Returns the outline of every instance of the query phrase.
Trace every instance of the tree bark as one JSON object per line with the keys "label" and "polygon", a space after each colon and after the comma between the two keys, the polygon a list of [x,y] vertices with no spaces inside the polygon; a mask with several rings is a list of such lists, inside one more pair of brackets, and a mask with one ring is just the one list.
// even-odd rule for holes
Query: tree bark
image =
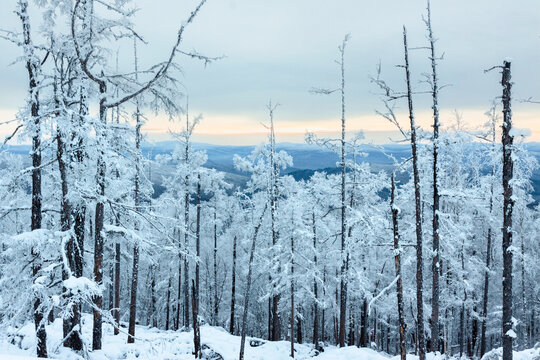
{"label": "tree bark", "polygon": [[[31,231],[41,229],[42,215],[41,173],[41,133],[40,128],[41,124],[39,116],[39,96],[38,79],[39,65],[36,61],[30,31],[30,23],[27,10],[28,6],[27,0],[19,0],[19,9],[18,14],[22,23],[23,33],[23,46],[26,57],[26,69],[28,73],[30,112],[33,124],[32,147],[31,158],[32,156],[32,194],[31,217]],[[36,353],[38,357],[47,357],[46,332],[43,321],[44,317],[43,309],[41,307],[41,300],[38,294],[34,299],[34,305],[33,312],[37,343]],[[39,255],[32,247],[32,256],[34,259],[32,265],[32,274],[35,279],[41,270]]]}
{"label": "tree bark", "polygon": [[339,336],[339,347],[345,347],[346,325],[347,290],[347,284],[348,250],[346,246],[346,162],[345,139],[346,130],[345,107],[345,76],[344,55],[346,44],[348,40],[348,34],[344,39],[342,45],[339,47],[341,60],[340,64],[341,68],[341,88],[340,86],[341,99],[341,183],[341,256],[340,293]]}
{"label": "tree bark", "polygon": [[430,44],[430,49],[431,53],[430,57],[432,70],[431,79],[433,106],[432,104],[433,114],[433,228],[432,234],[433,238],[432,279],[432,304],[431,327],[431,352],[439,351],[439,282],[440,268],[439,229],[439,204],[438,171],[438,147],[439,129],[438,84],[437,67],[435,51],[435,41],[432,30],[431,19],[430,0],[427,0],[427,18],[426,22],[428,31],[428,37]]}
{"label": "tree bark", "polygon": [[218,295],[218,281],[217,276],[218,278],[217,269],[217,201],[215,201],[213,218],[214,222],[214,237],[213,260],[214,284],[214,296],[213,323],[216,327],[218,324],[219,302]]}
{"label": "tree bark", "polygon": [[416,235],[417,240],[416,249],[417,264],[416,275],[417,289],[416,293],[417,301],[417,325],[418,347],[419,360],[425,360],[424,320],[423,307],[423,260],[422,221],[422,212],[419,174],[416,133],[416,126],[414,117],[412,97],[408,52],[406,28],[403,26],[403,34],[406,78],[407,84],[407,94],[411,131],[410,138],[412,151],[414,187],[415,193],[415,208],[416,217],[415,221]]}
{"label": "tree bark", "polygon": [[194,280],[192,280],[192,316],[193,322],[194,344],[194,352],[195,358],[202,359],[201,344],[201,338],[199,325],[198,320],[198,308],[199,300],[197,297],[196,289]]}
{"label": "tree bark", "polygon": [[237,238],[238,237],[234,236],[233,243],[233,250],[232,275],[231,296],[231,300],[230,319],[229,330],[230,334],[234,335],[235,312],[235,304],[236,298],[235,300],[236,286],[236,272],[237,242]]}
{"label": "tree bark", "polygon": [[[313,283],[313,288],[315,300],[314,303],[314,308],[313,313],[314,311],[313,326],[313,339],[314,347],[317,351],[320,348],[318,343],[319,341],[319,310],[318,303],[319,299],[318,290],[318,285],[317,278],[314,278]],[[313,261],[315,269],[317,269],[317,235],[316,228],[315,213],[312,213],[312,219],[313,239],[314,257]]]}
{"label": "tree bark", "polygon": [[290,325],[290,352],[291,350],[290,356],[294,359],[294,343],[295,321],[295,315],[294,294],[295,290],[294,277],[294,238],[292,235],[290,239],[291,243],[291,274],[290,287],[291,295],[290,293],[291,298],[291,302]]}
{"label": "tree bark", "polygon": [[512,124],[511,99],[511,63],[508,61],[504,61],[502,75],[503,97],[502,95],[503,109],[502,144],[503,158],[503,175],[502,179],[503,187],[503,218],[502,241],[503,265],[503,279],[502,283],[503,289],[502,339],[503,351],[503,360],[511,360],[513,356],[512,351],[513,344],[512,313],[512,268],[513,254],[511,249],[513,232],[512,225],[512,216],[514,201],[512,197],[513,193],[512,181],[513,177],[513,166],[512,151],[513,145]]}
{"label": "tree bark", "polygon": [[399,210],[395,203],[395,188],[394,175],[392,172],[391,183],[391,208],[393,228],[395,269],[396,277],[398,277],[396,286],[398,315],[399,337],[399,347],[401,360],[406,360],[406,333],[405,335],[406,325],[404,317],[403,294],[403,287],[401,267],[401,249],[399,246],[400,234],[399,236],[398,221]]}
{"label": "tree bark", "polygon": [[256,238],[263,221],[264,214],[266,211],[267,205],[263,210],[256,226],[255,227],[251,245],[250,256],[248,264],[248,270],[247,281],[244,299],[244,307],[242,320],[241,341],[240,351],[239,356],[239,360],[244,360],[245,341],[247,333],[247,318],[250,298],[249,294],[251,289],[252,276],[253,268],[253,262],[256,244]]}

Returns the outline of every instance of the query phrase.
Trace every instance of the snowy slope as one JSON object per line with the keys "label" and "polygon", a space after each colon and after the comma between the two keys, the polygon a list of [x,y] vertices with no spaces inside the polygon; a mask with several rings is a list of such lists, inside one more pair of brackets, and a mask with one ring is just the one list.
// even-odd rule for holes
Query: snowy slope
{"label": "snowy slope", "polygon": [[[136,331],[137,340],[135,344],[126,344],[127,336],[125,332],[114,337],[112,325],[104,324],[103,350],[88,353],[90,360],[143,359],[162,360],[193,359],[193,332],[171,331],[165,331],[141,326],[137,326]],[[35,339],[32,322],[18,330],[6,329],[0,333],[0,360],[24,360],[35,359]],[[397,356],[392,357],[374,350],[365,348],[358,348],[353,346],[342,348],[330,347],[324,352],[315,357],[311,345],[295,345],[295,359],[338,360],[400,360]],[[234,360],[238,359],[240,344],[240,337],[231,335],[222,328],[205,325],[201,327],[202,344],[206,345],[205,353],[210,356],[212,352],[221,355],[223,360]],[[289,359],[290,343],[285,341],[269,342],[257,347],[251,347],[247,338],[245,360],[276,360]],[[48,344],[49,353],[52,358],[66,360],[78,360],[84,358],[60,346],[62,334],[62,323],[59,318],[54,323],[47,326]],[[540,349],[532,349],[515,354],[514,360],[527,360],[540,359]],[[83,319],[83,334],[86,344],[91,344],[91,329],[92,319],[90,315],[85,315]],[[485,360],[498,360],[500,353],[498,349],[486,354]],[[428,354],[427,360],[443,359],[443,357],[432,354]],[[416,356],[409,355],[407,359],[416,360]]]}

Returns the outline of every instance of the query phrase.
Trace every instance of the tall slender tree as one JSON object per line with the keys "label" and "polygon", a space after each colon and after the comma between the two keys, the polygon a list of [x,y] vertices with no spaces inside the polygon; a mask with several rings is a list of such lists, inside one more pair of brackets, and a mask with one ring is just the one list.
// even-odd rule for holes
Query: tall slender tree
{"label": "tall slender tree", "polygon": [[408,105],[410,125],[410,140],[412,153],[413,171],[415,206],[415,229],[417,242],[416,243],[416,259],[417,257],[416,276],[417,287],[416,291],[417,311],[417,326],[418,352],[420,360],[425,360],[424,326],[423,303],[423,257],[422,224],[422,211],[418,157],[416,126],[413,108],[410,71],[407,40],[407,33],[404,25],[403,30],[404,55],[405,61],[404,67],[406,75]]}

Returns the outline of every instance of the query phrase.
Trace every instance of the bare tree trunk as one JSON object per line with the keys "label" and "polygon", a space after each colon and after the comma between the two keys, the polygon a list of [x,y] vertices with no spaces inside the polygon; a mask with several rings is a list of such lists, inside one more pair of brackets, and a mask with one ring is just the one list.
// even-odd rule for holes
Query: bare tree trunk
{"label": "bare tree trunk", "polygon": [[438,151],[439,125],[438,92],[437,59],[435,53],[435,41],[432,30],[431,19],[430,0],[427,0],[427,18],[426,22],[428,31],[428,37],[430,44],[431,55],[430,56],[432,71],[431,81],[433,105],[432,104],[433,114],[433,208],[433,229],[432,233],[433,237],[432,280],[432,304],[431,327],[431,352],[439,351],[439,279],[440,271],[439,226],[439,199],[438,176]]}
{"label": "bare tree trunk", "polygon": [[[319,299],[318,290],[318,283],[316,277],[313,282],[314,298],[315,296],[314,307],[313,330],[313,337],[314,349],[319,350],[318,338],[319,334],[319,310],[318,303]],[[315,214],[313,211],[312,216],[313,240],[314,253],[314,257],[313,262],[315,269],[317,269],[317,238],[316,227]]]}
{"label": "bare tree trunk", "polygon": [[[135,243],[133,251],[133,261],[132,276],[130,310],[128,333],[127,343],[133,343],[135,340],[135,327],[136,321],[137,301],[138,279],[139,257],[139,247],[138,243]],[[140,159],[142,155],[141,152],[141,128],[142,124],[138,98],[136,101],[136,112],[135,116],[136,120],[135,133],[135,145],[136,159],[135,163],[134,200],[135,208],[137,212],[141,213],[140,200],[140,188],[141,168]],[[138,81],[138,62],[136,44],[136,39],[134,39],[134,51],[135,77]],[[138,220],[135,218],[135,231],[139,230]]]}
{"label": "bare tree trunk", "polygon": [[[279,168],[275,160],[276,146],[276,141],[274,129],[274,123],[273,112],[277,105],[274,105],[270,102],[267,107],[269,111],[270,123],[270,149],[271,147],[270,156],[270,169],[271,173],[270,176],[271,180],[270,189],[270,207],[271,223],[272,245],[273,249],[275,250],[278,238],[278,234],[276,228],[276,224],[275,215],[277,206],[278,188],[277,189],[279,174]],[[273,341],[278,341],[280,336],[280,326],[278,308],[280,295],[276,291],[276,284],[273,284],[273,292],[271,302],[271,311],[270,315],[271,325],[271,335],[270,339]],[[281,270],[279,264],[278,265],[278,274]],[[270,273],[269,275],[269,280],[272,281]]]}
{"label": "bare tree trunk", "polygon": [[[324,306],[322,310],[321,327],[321,341],[325,342],[325,314],[326,312]],[[323,298],[326,298],[326,267],[323,267]]]}
{"label": "bare tree trunk", "polygon": [[345,107],[345,76],[344,55],[345,49],[349,36],[346,35],[339,49],[341,58],[340,67],[341,65],[341,88],[340,86],[341,99],[341,183],[341,258],[340,291],[340,304],[339,327],[339,347],[345,347],[346,325],[347,286],[347,271],[349,254],[346,245],[346,162],[345,139],[346,130]]}
{"label": "bare tree trunk", "polygon": [[[61,213],[60,217],[61,227],[61,231],[68,232],[71,228],[71,206],[68,197],[68,187],[66,155],[66,142],[65,144],[66,135],[62,132],[60,124],[57,123],[56,127],[57,159],[61,182]],[[71,348],[76,347],[81,340],[79,330],[73,330],[77,324],[75,317],[77,313],[77,304],[72,301],[72,295],[64,286],[62,290],[66,297],[65,302],[70,305],[70,315],[63,319],[63,336],[65,340],[63,346]],[[64,268],[62,272],[62,279],[65,280],[71,276],[75,270],[75,240],[71,235],[64,250],[68,261],[68,268]],[[60,109],[60,102],[57,92],[57,82],[56,75],[53,84],[56,109]],[[57,110],[56,117],[60,116],[60,110]],[[62,73],[60,81],[64,80]]]}
{"label": "bare tree trunk", "polygon": [[368,318],[367,303],[367,299],[364,297],[363,301],[361,317],[361,328],[360,341],[361,347],[368,347],[369,343],[368,334]]}
{"label": "bare tree trunk", "polygon": [[[23,46],[26,57],[26,69],[28,73],[30,112],[33,121],[32,150],[32,195],[31,218],[31,231],[41,229],[42,215],[41,176],[41,137],[39,111],[39,92],[38,85],[39,81],[37,78],[39,70],[39,63],[36,62],[30,32],[30,23],[27,10],[28,4],[27,0],[19,0],[19,7],[18,14],[22,23],[23,33]],[[37,343],[36,353],[38,357],[47,357],[46,332],[43,321],[44,317],[43,309],[41,309],[41,300],[39,296],[35,296],[33,312]],[[40,255],[32,248],[32,256],[34,260],[32,264],[32,274],[35,279],[41,269],[40,260],[36,258]]]}
{"label": "bare tree trunk", "polygon": [[[485,270],[482,309],[481,332],[480,357],[481,359],[486,351],[486,341],[487,319],[487,313],[489,296],[489,275],[491,264],[492,230],[490,225],[489,225],[487,237],[486,262],[486,266]],[[492,182],[491,187],[489,210],[490,219],[491,217],[493,206],[493,201],[494,185]],[[493,121],[492,131],[493,141],[493,146],[495,146],[495,124]],[[491,173],[491,177],[494,178],[494,167],[492,167]]]}
{"label": "bare tree trunk", "polygon": [[120,303],[120,279],[121,273],[120,275],[121,265],[121,245],[117,239],[115,246],[115,267],[114,290],[114,316],[116,325],[114,329],[114,335],[119,335],[120,319],[120,309],[119,311]]}
{"label": "bare tree trunk", "polygon": [[407,94],[411,132],[410,137],[412,152],[415,197],[416,219],[416,232],[417,242],[416,246],[417,266],[416,278],[417,286],[416,296],[417,298],[417,324],[419,356],[419,360],[425,360],[424,324],[423,305],[423,260],[422,221],[422,211],[421,202],[420,183],[418,165],[417,145],[416,134],[416,126],[414,117],[411,86],[406,29],[407,28],[403,27],[404,50],[405,56],[405,66],[407,85]]}
{"label": "bare tree trunk", "polygon": [[235,299],[236,285],[236,260],[237,254],[236,250],[237,246],[237,238],[238,237],[234,236],[233,243],[233,253],[232,274],[231,297],[231,304],[230,317],[229,332],[234,335],[235,312],[235,303],[236,297]]}
{"label": "bare tree trunk", "polygon": [[199,263],[200,259],[200,234],[201,212],[201,176],[199,172],[198,176],[197,189],[197,197],[196,202],[197,200],[196,217],[196,254],[197,258],[195,272],[195,290],[196,294],[195,299],[197,300],[197,304],[193,305],[192,304],[193,308],[199,309],[199,302],[198,304],[200,293],[200,267]]}
{"label": "bare tree trunk", "polygon": [[[187,256],[183,256],[184,272],[184,283],[183,287],[184,295],[184,326],[189,328],[189,290],[188,292],[189,287],[188,283],[189,273],[189,265],[188,261]],[[185,251],[187,252],[189,245],[189,182],[189,178],[190,177],[186,176],[185,183],[186,188],[185,197],[185,226],[184,243]],[[187,164],[188,149],[188,145],[186,145],[186,162]],[[178,308],[178,312],[180,312],[180,302],[179,300]],[[180,297],[180,287],[178,296]],[[180,278],[179,283],[180,285]]]}
{"label": "bare tree trunk", "polygon": [[166,309],[166,313],[165,330],[169,330],[170,314],[170,305],[171,285],[171,277],[169,277],[167,291]]}
{"label": "bare tree trunk", "polygon": [[264,215],[266,211],[267,205],[263,210],[256,226],[255,227],[251,245],[250,256],[248,266],[247,284],[246,285],[244,300],[244,307],[242,320],[241,341],[240,351],[239,356],[239,360],[243,360],[244,358],[245,342],[247,330],[247,318],[249,307],[249,303],[252,278],[253,266],[253,262],[255,250],[256,242],[257,235],[262,224]]}
{"label": "bare tree trunk", "polygon": [[178,289],[176,305],[177,306],[176,311],[176,318],[174,322],[174,330],[178,330],[180,326],[180,315],[182,311],[182,305],[181,307],[182,301],[181,297],[182,291],[182,260],[185,264],[185,259],[184,261],[183,258],[179,253],[179,267],[178,271],[179,275],[178,280]]}
{"label": "bare tree trunk", "polygon": [[198,306],[199,300],[197,297],[194,280],[192,280],[192,314],[193,322],[194,344],[194,352],[195,358],[202,359],[201,344],[201,340],[200,331],[198,320]]}
{"label": "bare tree trunk", "polygon": [[155,285],[156,285],[156,273],[155,264],[152,264],[151,267],[152,276],[151,283],[151,309],[152,323],[152,327],[157,328],[158,325],[156,313],[156,305],[157,301]]}
{"label": "bare tree trunk", "polygon": [[399,347],[401,360],[406,360],[406,333],[405,335],[406,325],[404,317],[403,294],[403,287],[401,267],[401,249],[399,246],[400,234],[399,236],[398,221],[399,209],[395,204],[395,188],[394,175],[392,172],[391,183],[392,183],[391,190],[391,208],[393,228],[394,246],[395,270],[397,279],[397,302],[398,314],[399,336]]}
{"label": "bare tree trunk", "polygon": [[503,109],[502,146],[503,156],[503,194],[504,198],[503,209],[502,249],[503,253],[503,304],[502,327],[503,360],[511,360],[513,356],[512,351],[514,334],[512,327],[512,266],[513,254],[511,249],[513,232],[512,227],[512,216],[514,201],[512,197],[513,193],[512,181],[513,177],[513,168],[512,149],[513,145],[512,124],[511,99],[511,63],[508,61],[504,61],[502,75],[503,97],[502,95]]}
{"label": "bare tree trunk", "polygon": [[213,261],[214,283],[214,300],[213,305],[214,303],[213,316],[213,323],[216,327],[218,324],[218,314],[219,310],[218,295],[218,291],[217,268],[217,213],[217,200],[214,205],[214,215],[213,213],[214,221],[214,238]]}
{"label": "bare tree trunk", "polygon": [[291,243],[291,280],[290,284],[291,298],[291,303],[290,326],[290,346],[291,352],[290,356],[294,359],[294,347],[295,315],[294,294],[295,290],[294,277],[294,238],[292,235],[290,239]]}

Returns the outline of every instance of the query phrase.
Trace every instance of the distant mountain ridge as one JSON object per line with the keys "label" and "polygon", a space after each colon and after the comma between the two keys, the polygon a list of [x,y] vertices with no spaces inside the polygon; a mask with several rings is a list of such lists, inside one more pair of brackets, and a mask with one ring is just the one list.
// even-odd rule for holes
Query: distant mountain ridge
{"label": "distant mountain ridge", "polygon": [[[308,179],[316,171],[324,171],[328,173],[337,173],[338,154],[318,146],[298,143],[278,143],[276,147],[278,151],[283,150],[293,157],[293,166],[283,172],[292,176],[296,179]],[[234,156],[238,155],[243,157],[247,156],[255,149],[256,145],[219,145],[203,143],[193,143],[193,149],[206,151],[208,158],[206,166],[227,173],[226,179],[236,186],[242,186],[247,180],[249,175],[234,169]],[[394,156],[398,161],[410,157],[410,146],[406,144],[388,144],[377,146],[364,145],[359,149],[367,155],[363,159],[369,163],[374,171],[389,170],[392,166],[393,160],[384,153]],[[177,144],[174,140],[151,143],[146,142],[142,144],[141,149],[144,157],[154,159],[158,155],[171,154]],[[167,176],[172,170],[169,166],[162,166],[161,168],[152,170],[152,178],[157,196],[165,189],[161,186],[163,176]],[[540,199],[540,170],[536,170],[531,179],[533,186],[533,196],[538,203]],[[10,145],[5,147],[6,151],[16,154],[24,155],[29,153],[31,145]],[[540,143],[531,142],[525,144],[525,148],[540,162]]]}

